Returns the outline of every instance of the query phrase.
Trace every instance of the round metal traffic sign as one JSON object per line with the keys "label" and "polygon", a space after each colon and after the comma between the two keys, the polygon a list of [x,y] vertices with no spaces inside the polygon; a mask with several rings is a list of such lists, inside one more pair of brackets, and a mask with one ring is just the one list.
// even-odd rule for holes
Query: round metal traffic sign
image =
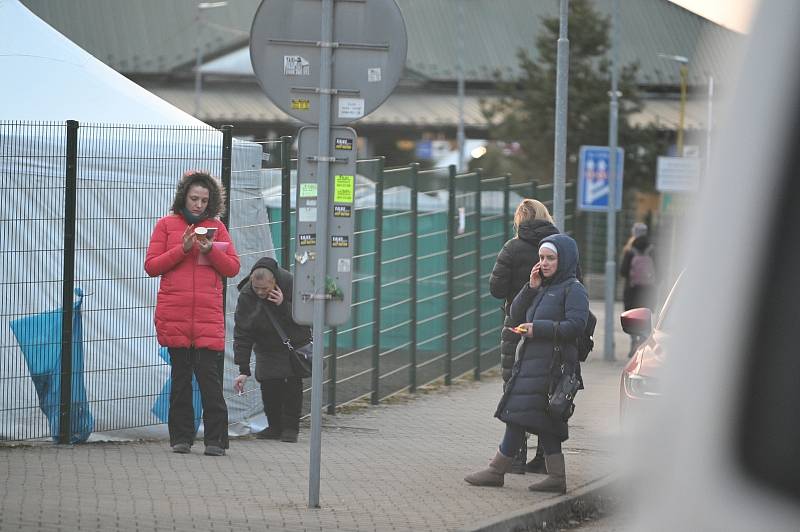
{"label": "round metal traffic sign", "polygon": [[310,124],[319,124],[321,45],[331,46],[333,50],[331,70],[332,78],[331,125],[339,125],[354,121],[373,111],[390,95],[399,80],[405,65],[407,46],[406,28],[402,14],[395,0],[334,0],[333,43],[321,43],[322,4],[321,0],[263,0],[256,13],[251,30],[250,51],[252,66],[264,92],[282,110],[294,118]]}

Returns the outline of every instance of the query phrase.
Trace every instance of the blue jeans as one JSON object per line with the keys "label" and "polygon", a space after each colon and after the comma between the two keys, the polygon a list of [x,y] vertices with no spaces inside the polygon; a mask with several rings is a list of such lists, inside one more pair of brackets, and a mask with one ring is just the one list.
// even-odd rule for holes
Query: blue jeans
{"label": "blue jeans", "polygon": [[[525,435],[525,429],[518,425],[507,423],[505,432],[499,448],[501,453],[507,457],[511,457],[516,455],[523,443]],[[561,453],[561,441],[557,436],[545,433],[537,435],[538,441],[543,450],[545,456]]]}

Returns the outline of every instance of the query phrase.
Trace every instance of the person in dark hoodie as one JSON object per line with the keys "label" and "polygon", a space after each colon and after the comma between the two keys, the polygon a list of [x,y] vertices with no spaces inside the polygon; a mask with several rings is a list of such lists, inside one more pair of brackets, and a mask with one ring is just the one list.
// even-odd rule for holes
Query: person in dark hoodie
{"label": "person in dark hoodie", "polygon": [[566,493],[566,471],[561,445],[569,437],[567,421],[550,415],[548,411],[548,394],[563,374],[580,374],[576,339],[584,331],[589,313],[589,304],[587,290],[576,278],[578,255],[577,245],[571,237],[560,234],[545,238],[539,248],[539,261],[531,270],[529,280],[512,302],[511,317],[524,331],[525,340],[520,358],[513,370],[494,416],[506,424],[505,434],[497,452],[487,468],[464,477],[466,482],[479,486],[503,486],[504,475],[510,471],[513,458],[522,443],[526,431],[537,435],[545,455],[547,478],[528,487],[530,491]]}
{"label": "person in dark hoodie", "polygon": [[[631,236],[623,249],[620,267],[620,274],[624,279],[623,301],[625,310],[636,308],[648,308],[654,311],[656,300],[656,274],[653,247],[648,236],[648,228],[646,224],[638,222],[632,225]],[[629,359],[644,338],[636,335],[631,335],[631,345],[628,355]]]}
{"label": "person in dark hoodie", "polygon": [[[515,324],[510,323],[510,310],[513,299],[528,281],[532,267],[539,261],[538,250],[540,242],[546,237],[560,233],[546,206],[536,199],[523,199],[515,211],[513,222],[516,236],[505,243],[498,256],[490,276],[489,285],[490,293],[496,298],[504,300],[504,327],[501,333],[501,343],[500,347],[502,375],[504,383],[509,380],[515,360],[519,336],[510,330]],[[545,464],[542,449],[538,446],[535,457],[527,463],[527,441],[524,441],[514,460],[511,473],[545,473]]]}
{"label": "person in dark hoodie", "polygon": [[289,358],[289,351],[270,319],[268,313],[280,324],[294,346],[300,347],[310,342],[312,338],[311,328],[293,322],[291,309],[292,279],[291,273],[279,267],[274,259],[267,257],[257,260],[248,277],[244,278],[237,286],[240,291],[235,313],[234,342],[234,361],[239,366],[240,374],[234,380],[234,390],[241,393],[251,372],[250,367],[251,353],[255,351],[256,359],[255,376],[260,385],[264,411],[268,421],[268,428],[256,434],[258,438],[297,442],[298,438],[303,388],[302,378],[294,373]]}

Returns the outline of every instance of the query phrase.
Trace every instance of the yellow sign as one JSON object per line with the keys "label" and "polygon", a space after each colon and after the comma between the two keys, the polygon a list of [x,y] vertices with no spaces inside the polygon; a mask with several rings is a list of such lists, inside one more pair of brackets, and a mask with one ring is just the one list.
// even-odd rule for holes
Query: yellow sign
{"label": "yellow sign", "polygon": [[334,203],[353,203],[354,199],[354,176],[350,175],[336,175],[334,182]]}
{"label": "yellow sign", "polygon": [[306,99],[296,98],[298,99],[291,99],[291,109],[300,110],[310,110],[310,100]]}

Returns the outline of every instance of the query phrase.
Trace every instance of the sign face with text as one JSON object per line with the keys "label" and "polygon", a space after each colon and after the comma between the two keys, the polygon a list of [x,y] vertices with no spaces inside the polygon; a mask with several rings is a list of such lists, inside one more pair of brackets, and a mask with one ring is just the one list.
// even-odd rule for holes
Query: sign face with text
{"label": "sign face with text", "polygon": [[694,157],[673,157],[659,156],[657,162],[656,189],[660,192],[692,192],[697,190],[699,181],[701,159]]}
{"label": "sign face with text", "polygon": [[[408,38],[402,13],[395,0],[360,0],[347,2],[336,2],[333,42],[347,44],[334,48],[328,67],[335,92],[331,96],[330,122],[334,125],[345,124],[364,117],[377,108],[393,91],[401,77],[406,64]],[[323,55],[319,44],[324,1],[262,0],[254,16],[250,36],[250,57],[254,73],[265,93],[276,106],[289,115],[305,123],[321,125],[320,92],[314,89],[322,87]]]}
{"label": "sign face with text", "polygon": [[[607,212],[609,203],[609,169],[610,165],[609,148],[605,146],[581,146],[580,150],[578,174],[578,200],[577,205],[578,209],[586,211]],[[622,200],[624,157],[624,152],[623,148],[617,148],[616,169],[616,199],[615,206],[617,211],[621,210]]]}
{"label": "sign face with text", "polygon": [[[331,142],[330,152],[335,159],[329,164],[328,199],[320,196],[321,187],[316,175],[317,165],[315,159],[319,141],[319,130],[315,127],[305,127],[300,130],[298,138],[297,186],[296,193],[296,242],[294,260],[294,278],[292,307],[293,317],[297,323],[312,325],[315,297],[326,297],[325,323],[330,326],[342,325],[350,319],[352,295],[352,260],[355,241],[354,235],[356,188],[356,150],[350,149],[356,145],[357,138],[354,129],[343,127],[333,127],[330,134]],[[319,246],[326,246],[326,272],[324,286],[317,288],[315,284],[316,258],[319,254]],[[320,234],[318,214],[322,205],[327,205],[327,237]]]}

